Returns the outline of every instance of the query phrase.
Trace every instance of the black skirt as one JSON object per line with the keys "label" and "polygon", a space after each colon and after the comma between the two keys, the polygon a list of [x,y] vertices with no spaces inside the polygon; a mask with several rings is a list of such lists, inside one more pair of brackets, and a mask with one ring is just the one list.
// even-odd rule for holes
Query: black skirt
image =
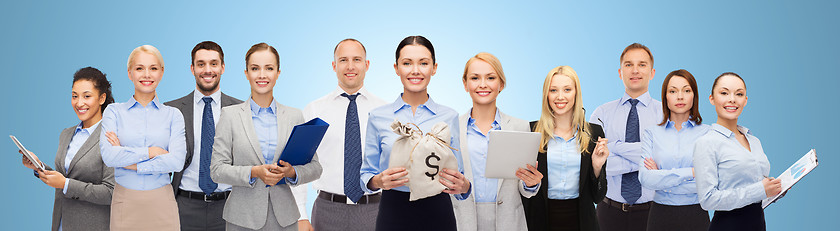
{"label": "black skirt", "polygon": [[576,199],[562,200],[548,199],[548,230],[555,231],[575,231],[580,230],[579,200],[579,199],[575,198]]}
{"label": "black skirt", "polygon": [[656,203],[652,203],[649,212],[647,227],[647,231],[668,231],[675,230],[698,231],[705,231],[709,229],[710,222],[708,212],[702,209],[700,205],[698,204],[679,206],[665,205]]}
{"label": "black skirt", "polygon": [[760,203],[755,203],[741,208],[730,211],[715,211],[709,230],[714,231],[762,231],[766,230],[766,225],[763,210]]}
{"label": "black skirt", "polygon": [[383,190],[376,222],[376,231],[406,230],[428,230],[453,231],[457,230],[456,222],[453,207],[451,202],[450,195],[443,193],[430,197],[414,201],[409,201],[409,197],[410,193],[393,190]]}

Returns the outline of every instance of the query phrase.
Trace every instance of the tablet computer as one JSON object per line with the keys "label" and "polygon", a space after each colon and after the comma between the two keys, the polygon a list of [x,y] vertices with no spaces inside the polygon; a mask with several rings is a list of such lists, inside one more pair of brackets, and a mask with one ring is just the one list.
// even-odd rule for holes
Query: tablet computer
{"label": "tablet computer", "polygon": [[11,135],[10,136],[10,137],[19,149],[29,160],[34,165],[39,169],[43,171],[46,170],[44,166],[40,161],[36,161],[36,160],[24,146],[19,141],[15,136]]}
{"label": "tablet computer", "polygon": [[506,130],[491,130],[489,133],[489,141],[485,173],[486,178],[518,179],[515,174],[519,168],[523,168],[527,169],[527,163],[535,167],[540,144],[540,134],[535,132],[505,131]]}

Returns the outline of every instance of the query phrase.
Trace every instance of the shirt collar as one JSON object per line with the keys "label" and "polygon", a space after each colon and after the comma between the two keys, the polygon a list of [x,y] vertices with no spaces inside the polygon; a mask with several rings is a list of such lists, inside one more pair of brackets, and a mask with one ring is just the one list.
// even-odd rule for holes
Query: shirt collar
{"label": "shirt collar", "polygon": [[[647,107],[651,102],[653,100],[649,94],[649,92],[645,92],[645,93],[636,98],[642,105],[643,106]],[[618,105],[629,104],[628,100],[632,98],[625,92]]]}
{"label": "shirt collar", "polygon": [[[500,113],[498,108],[496,108],[495,116],[492,126],[495,127],[499,125],[501,120]],[[470,115],[468,119],[468,126],[474,125],[475,121],[475,120],[471,115],[472,108],[471,107],[469,114]]]}
{"label": "shirt collar", "polygon": [[[427,101],[424,103],[420,105],[418,105],[418,108],[425,108],[431,112],[433,114],[437,114],[440,105],[434,102],[430,96],[429,96]],[[406,103],[402,100],[402,94],[403,96],[402,92],[397,98],[391,105],[393,112],[396,112],[406,107],[410,107],[412,106]]]}
{"label": "shirt collar", "polygon": [[[691,120],[685,121],[682,125],[683,128],[690,127],[695,127],[696,125],[695,121]],[[674,122],[669,119],[667,122],[665,127],[668,128],[674,128],[675,124],[675,122]]]}
{"label": "shirt collar", "polygon": [[[129,109],[135,107],[142,107],[142,105],[132,96],[127,103]],[[156,109],[159,109],[160,102],[157,96],[155,96],[151,102],[146,106],[151,106]]]}
{"label": "shirt collar", "polygon": [[84,130],[89,134],[91,134],[93,130],[95,130],[98,126],[100,124],[101,120],[99,121],[90,127],[85,129],[84,127],[83,129],[83,122],[80,122],[77,126],[75,130],[74,134],[79,132],[80,130]]}
{"label": "shirt collar", "polygon": [[[257,104],[250,98],[248,99],[252,115],[258,115],[261,108],[258,104]],[[276,103],[274,99],[273,98],[268,108],[268,112],[272,114],[275,114],[277,110]]]}
{"label": "shirt collar", "polygon": [[[198,104],[203,101],[203,97],[205,97],[205,95],[196,89],[193,94],[194,98],[194,104]],[[218,104],[220,103],[221,95],[221,91],[217,90],[217,91],[211,94],[210,97],[214,100],[212,101]]]}
{"label": "shirt collar", "polygon": [[[346,97],[340,96],[345,93],[347,93],[340,87],[336,87],[329,95],[333,96],[333,100],[341,99],[342,98],[346,99]],[[364,86],[355,93],[353,94],[359,94],[359,97],[366,99],[368,98],[369,93]],[[346,94],[350,95],[350,92]]]}
{"label": "shirt collar", "polygon": [[[732,131],[725,127],[719,124],[715,123],[712,125],[712,129],[725,136],[730,139],[734,134]],[[751,135],[750,131],[748,128],[738,125],[737,128],[740,132],[746,135],[748,134]]]}

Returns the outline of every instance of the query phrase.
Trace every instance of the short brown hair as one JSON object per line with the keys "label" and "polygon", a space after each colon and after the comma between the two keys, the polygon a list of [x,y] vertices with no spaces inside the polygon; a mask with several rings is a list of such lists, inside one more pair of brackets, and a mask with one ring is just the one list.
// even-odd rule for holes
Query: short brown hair
{"label": "short brown hair", "polygon": [[697,124],[702,124],[702,118],[699,112],[699,98],[697,85],[696,81],[694,77],[691,73],[684,69],[681,69],[670,72],[663,81],[661,96],[663,112],[663,119],[659,126],[666,124],[670,117],[670,110],[668,106],[667,96],[667,91],[668,85],[672,77],[681,77],[687,80],[694,94],[692,99],[693,105],[689,112],[689,120],[693,121]]}
{"label": "short brown hair", "polygon": [[247,71],[247,66],[250,56],[254,53],[258,51],[267,50],[271,51],[274,55],[276,60],[276,64],[278,69],[280,68],[279,61],[279,55],[276,49],[273,47],[263,42],[254,45],[248,50],[245,57],[246,63],[246,69]]}
{"label": "short brown hair", "polygon": [[633,43],[626,47],[621,54],[620,59],[620,64],[623,60],[623,58],[628,51],[635,49],[641,49],[647,52],[651,60],[651,65],[652,67],[654,63],[654,59],[651,52],[649,48],[639,43]]}
{"label": "short brown hair", "polygon": [[195,61],[195,55],[197,51],[202,49],[214,51],[218,52],[221,60],[221,64],[224,64],[224,54],[222,48],[216,43],[212,41],[204,41],[199,43],[192,49],[191,54],[191,63],[192,65]]}

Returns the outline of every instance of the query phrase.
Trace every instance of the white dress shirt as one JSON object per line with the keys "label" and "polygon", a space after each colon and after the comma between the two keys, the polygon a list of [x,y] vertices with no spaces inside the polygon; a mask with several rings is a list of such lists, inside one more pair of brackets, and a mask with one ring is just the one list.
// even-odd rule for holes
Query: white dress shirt
{"label": "white dress shirt", "polygon": [[[317,117],[322,119],[330,125],[317,151],[323,170],[320,178],[312,183],[313,187],[316,191],[325,191],[333,194],[344,195],[344,151],[345,125],[347,109],[350,102],[348,98],[340,95],[346,92],[338,86],[336,89],[324,96],[308,104],[303,111],[303,118],[307,121]],[[363,87],[358,91],[359,95],[356,100],[360,130],[361,144],[365,144],[365,137],[369,112],[374,109],[387,103],[380,98],[370,93]],[[308,219],[308,213],[306,213],[307,191],[307,185],[301,185],[292,188],[301,214],[300,220]],[[347,200],[347,204],[353,204],[351,200]]]}
{"label": "white dress shirt", "polygon": [[[196,89],[193,94],[194,98],[193,111],[193,117],[194,147],[192,159],[189,166],[183,171],[183,174],[179,188],[186,191],[198,192],[202,192],[199,186],[199,167],[201,158],[200,149],[201,148],[202,120],[205,103],[202,98],[206,96]],[[211,106],[213,115],[214,125],[217,125],[219,120],[221,109],[221,91],[217,91],[209,96],[213,99]],[[231,185],[218,183],[218,185],[215,192],[231,191]]]}

